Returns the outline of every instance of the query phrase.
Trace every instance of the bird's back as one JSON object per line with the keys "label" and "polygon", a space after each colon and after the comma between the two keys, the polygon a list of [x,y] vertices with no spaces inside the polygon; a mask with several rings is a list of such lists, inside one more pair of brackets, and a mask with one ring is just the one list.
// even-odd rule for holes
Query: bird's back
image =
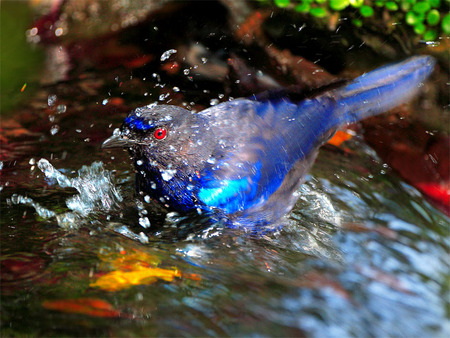
{"label": "bird's back", "polygon": [[200,186],[197,197],[208,207],[219,208],[227,214],[244,215],[241,219],[258,218],[273,219],[277,218],[293,206],[292,194],[298,187],[314,160],[318,149],[333,133],[342,124],[354,122],[369,116],[379,114],[409,99],[418,89],[431,72],[434,65],[434,59],[430,57],[413,57],[401,63],[387,66],[366,74],[339,88],[323,92],[294,103],[287,97],[268,96],[263,100],[240,99],[220,104],[206,110],[200,114],[207,116],[216,146],[212,152],[212,160],[201,173]]}

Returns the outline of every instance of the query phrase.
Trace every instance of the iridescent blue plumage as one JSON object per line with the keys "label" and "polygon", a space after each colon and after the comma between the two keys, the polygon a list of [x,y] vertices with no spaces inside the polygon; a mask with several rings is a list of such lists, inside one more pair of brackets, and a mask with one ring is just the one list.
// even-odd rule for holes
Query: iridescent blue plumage
{"label": "iridescent blue plumage", "polygon": [[129,147],[136,169],[138,191],[148,195],[169,208],[180,211],[198,210],[219,212],[227,216],[233,225],[252,225],[273,222],[291,210],[296,200],[294,193],[314,161],[319,147],[329,138],[340,125],[357,121],[363,118],[383,112],[411,98],[432,71],[435,61],[429,56],[411,58],[401,63],[384,67],[364,75],[341,87],[303,96],[301,101],[296,102],[281,90],[251,99],[239,99],[208,108],[196,114],[179,107],[162,105],[138,108],[127,117],[120,133],[105,142],[106,146],[117,145]]}
{"label": "iridescent blue plumage", "polygon": [[126,118],[124,122],[126,124],[131,128],[136,130],[145,131],[152,129],[154,126],[150,124],[142,122],[144,121],[138,118],[134,115],[131,115]]}

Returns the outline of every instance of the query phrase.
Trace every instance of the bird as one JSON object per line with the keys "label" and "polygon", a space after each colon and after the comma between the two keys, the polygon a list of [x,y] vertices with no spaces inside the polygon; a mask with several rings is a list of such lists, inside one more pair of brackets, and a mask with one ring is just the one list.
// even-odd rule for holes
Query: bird
{"label": "bird", "polygon": [[212,106],[196,113],[175,105],[161,105],[154,103],[132,110],[120,128],[102,144],[103,148],[127,148],[136,170],[136,189],[139,194],[156,201],[167,209],[182,213],[193,212],[215,214],[226,219],[229,227],[252,227],[273,224],[291,211],[298,197],[296,193],[315,160],[319,149],[341,126],[384,112],[409,100],[415,95],[433,70],[436,61],[430,56],[413,56],[403,61],[378,68],[349,81],[306,92],[291,94],[289,90],[279,89],[245,98],[239,98]]}

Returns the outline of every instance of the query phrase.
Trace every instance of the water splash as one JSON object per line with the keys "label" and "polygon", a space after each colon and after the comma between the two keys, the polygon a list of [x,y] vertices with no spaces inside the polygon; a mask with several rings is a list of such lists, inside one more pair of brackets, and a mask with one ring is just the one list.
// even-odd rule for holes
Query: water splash
{"label": "water splash", "polygon": [[47,219],[54,217],[56,217],[56,213],[50,210],[43,207],[38,203],[34,201],[30,198],[25,196],[22,196],[17,194],[13,194],[9,200],[11,204],[22,204],[32,206],[40,217]]}
{"label": "water splash", "polygon": [[[299,200],[303,201],[306,206],[308,206],[307,210],[317,219],[327,223],[332,224],[336,226],[340,226],[342,222],[342,215],[340,211],[335,209],[329,195],[324,192],[320,191],[316,184],[310,181],[302,185],[299,190]],[[322,180],[322,185],[327,184],[326,180]]]}
{"label": "water splash", "polygon": [[177,50],[175,49],[171,49],[166,51],[161,55],[160,60],[160,61],[164,61],[170,58],[171,55],[177,53]]}
{"label": "water splash", "polygon": [[95,211],[107,212],[117,204],[123,200],[119,190],[113,183],[113,176],[111,172],[104,169],[102,162],[95,162],[90,166],[83,166],[78,172],[78,176],[71,179],[53,167],[47,159],[40,159],[37,164],[39,168],[50,181],[56,182],[60,187],[65,188],[71,187],[77,190],[78,194],[71,197],[66,200],[66,205],[72,211],[58,214],[41,206],[30,198],[15,194],[9,201],[14,204],[24,204],[34,207],[39,216],[45,219],[56,218],[59,226],[68,229],[77,229],[85,217]]}

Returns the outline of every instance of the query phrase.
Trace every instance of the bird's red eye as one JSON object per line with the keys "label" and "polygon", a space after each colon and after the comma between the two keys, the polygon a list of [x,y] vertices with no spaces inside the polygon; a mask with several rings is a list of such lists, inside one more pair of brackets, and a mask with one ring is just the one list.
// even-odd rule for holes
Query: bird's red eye
{"label": "bird's red eye", "polygon": [[160,128],[156,129],[154,133],[154,137],[159,140],[161,140],[165,138],[167,134],[166,130],[163,128]]}

